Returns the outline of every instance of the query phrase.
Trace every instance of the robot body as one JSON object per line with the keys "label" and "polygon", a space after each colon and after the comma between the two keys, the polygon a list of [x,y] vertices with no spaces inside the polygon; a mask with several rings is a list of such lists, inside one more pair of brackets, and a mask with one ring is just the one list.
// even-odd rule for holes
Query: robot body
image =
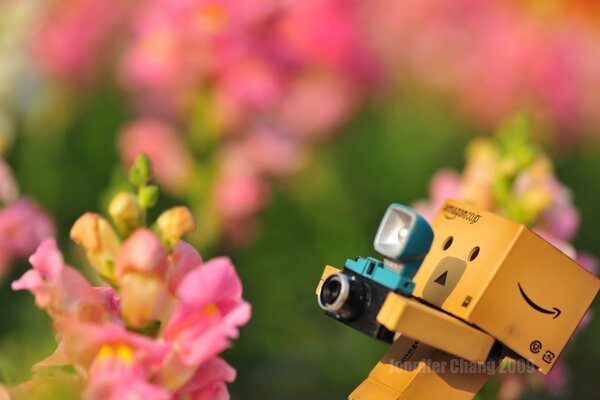
{"label": "robot body", "polygon": [[[523,225],[465,204],[450,200],[443,205],[430,227],[410,208],[396,204],[389,206],[375,238],[375,249],[385,257],[383,262],[371,258],[348,260],[343,272],[327,265],[317,288],[319,303],[329,316],[372,336],[389,342],[395,334],[401,334],[363,383],[350,395],[349,399],[472,399],[504,356],[522,359],[543,373],[549,372],[598,292],[600,281],[581,266]],[[331,291],[336,280],[351,280],[359,290]]]}

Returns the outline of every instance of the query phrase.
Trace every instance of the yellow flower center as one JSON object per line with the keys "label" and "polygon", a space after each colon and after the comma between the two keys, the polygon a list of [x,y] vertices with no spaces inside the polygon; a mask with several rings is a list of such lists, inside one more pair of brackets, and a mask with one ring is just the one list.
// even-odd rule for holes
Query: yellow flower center
{"label": "yellow flower center", "polygon": [[209,316],[213,316],[218,314],[219,312],[218,308],[214,303],[210,303],[204,307],[202,311],[204,315]]}
{"label": "yellow flower center", "polygon": [[100,362],[105,362],[116,359],[120,361],[129,366],[133,363],[133,352],[131,348],[127,345],[121,344],[108,343],[103,345],[100,350],[96,358]]}
{"label": "yellow flower center", "polygon": [[221,5],[215,4],[206,4],[201,6],[200,6],[196,12],[196,23],[200,30],[210,33],[217,33],[223,30],[227,24],[229,19],[226,10]]}

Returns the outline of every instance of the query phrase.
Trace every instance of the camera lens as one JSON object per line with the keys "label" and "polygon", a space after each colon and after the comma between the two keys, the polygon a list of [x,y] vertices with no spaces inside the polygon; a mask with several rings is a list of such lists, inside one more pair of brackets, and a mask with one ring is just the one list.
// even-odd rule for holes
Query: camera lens
{"label": "camera lens", "polygon": [[328,305],[333,305],[340,296],[341,292],[341,282],[336,279],[332,279],[324,286],[322,291],[321,298],[323,304]]}
{"label": "camera lens", "polygon": [[356,279],[356,277],[347,275],[342,273],[336,273],[329,276],[322,284],[318,298],[318,302],[321,308],[327,311],[338,315],[343,318],[350,319],[356,318],[361,315],[365,308],[368,301],[368,289],[364,283]]}

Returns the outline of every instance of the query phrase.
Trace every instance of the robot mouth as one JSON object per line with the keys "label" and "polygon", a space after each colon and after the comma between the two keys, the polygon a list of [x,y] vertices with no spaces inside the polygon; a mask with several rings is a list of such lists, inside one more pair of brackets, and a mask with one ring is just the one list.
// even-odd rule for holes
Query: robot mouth
{"label": "robot mouth", "polygon": [[554,315],[553,319],[555,319],[559,317],[561,313],[561,310],[555,307],[554,306],[552,310],[545,309],[538,305],[528,296],[527,295],[519,282],[518,283],[519,290],[522,296],[529,306],[530,306],[537,311],[544,314],[549,314]]}

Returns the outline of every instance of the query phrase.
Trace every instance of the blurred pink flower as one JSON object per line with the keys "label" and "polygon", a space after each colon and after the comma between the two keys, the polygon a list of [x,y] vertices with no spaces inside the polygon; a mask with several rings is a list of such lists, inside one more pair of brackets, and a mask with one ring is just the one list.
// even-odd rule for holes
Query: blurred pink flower
{"label": "blurred pink flower", "polygon": [[432,221],[441,205],[448,199],[460,199],[460,193],[461,179],[458,173],[452,170],[447,169],[443,169],[435,173],[430,183],[429,190],[429,201],[422,200],[417,202],[413,205],[415,210],[421,214],[424,218],[430,222]]}
{"label": "blurred pink flower", "polygon": [[262,209],[266,206],[270,196],[269,189],[264,180],[257,175],[250,173],[230,173],[226,172],[217,180],[215,191],[215,198],[217,209],[221,216],[227,221],[233,221],[251,216]]}
{"label": "blurred pink flower", "polygon": [[22,198],[6,206],[0,210],[0,257],[7,262],[15,258],[20,258],[29,256],[43,239],[53,236],[55,232],[53,223],[50,217],[38,206],[28,199]]}
{"label": "blurred pink flower", "polygon": [[419,0],[407,5],[385,0],[377,0],[366,5],[363,11],[367,29],[372,45],[386,62],[388,73],[409,82],[432,88],[455,99],[459,109],[476,123],[490,129],[515,112],[526,110],[532,113],[566,141],[572,141],[577,135],[590,130],[599,120],[591,105],[598,103],[600,96],[600,80],[596,72],[600,65],[600,33],[597,29],[598,13],[587,13],[588,23],[582,23],[582,18],[572,11],[578,7],[577,2],[562,2],[551,7],[529,7],[518,2],[461,0],[449,2],[441,0]]}
{"label": "blurred pink flower", "polygon": [[559,239],[567,241],[570,241],[576,233],[579,227],[580,215],[577,209],[572,206],[560,206],[547,211],[540,216],[540,220],[538,224],[539,228],[545,231],[550,232]]}
{"label": "blurred pink flower", "polygon": [[598,275],[599,271],[599,262],[595,257],[590,254],[583,252],[579,252],[577,255],[576,261],[587,270],[594,275]]}
{"label": "blurred pink flower", "polygon": [[248,45],[239,50],[228,62],[219,67],[216,91],[221,100],[229,104],[228,108],[241,110],[245,114],[256,112],[268,112],[273,109],[284,96],[286,83],[284,71],[280,70],[276,64],[262,56],[260,49],[254,50]]}
{"label": "blurred pink flower", "polygon": [[185,194],[189,188],[194,161],[184,142],[166,118],[187,132],[206,136],[217,153],[232,148],[239,153],[244,152],[249,171],[229,173],[231,158],[218,156],[216,170],[229,171],[218,174],[208,189],[218,200],[207,204],[213,209],[197,211],[204,214],[216,211],[221,218],[212,225],[244,237],[255,222],[255,215],[268,204],[268,177],[281,178],[297,170],[312,141],[329,136],[360,106],[370,89],[382,82],[382,70],[364,35],[359,4],[343,0],[257,0],[242,3],[234,0],[159,0],[148,2],[129,0],[122,2],[91,0],[53,1],[40,11],[41,27],[33,36],[42,66],[57,78],[80,81],[98,76],[97,71],[118,73],[117,81],[130,94],[130,103],[137,114],[146,115],[124,128],[119,140],[119,150],[124,164],[129,165],[137,154],[146,153],[155,165],[155,178],[170,194]]}
{"label": "blurred pink flower", "polygon": [[[261,125],[252,129],[244,135],[240,142],[232,144],[230,149],[233,156],[246,161],[239,161],[247,163],[248,168],[254,168],[258,172],[275,177],[283,177],[298,170],[301,166],[303,162],[303,151],[298,138],[275,127]],[[228,163],[232,163],[237,161],[228,161]]]}
{"label": "blurred pink flower", "polygon": [[344,0],[305,0],[288,6],[285,13],[276,21],[275,30],[275,39],[280,51],[292,61],[308,70],[335,70],[341,72],[342,76],[353,76],[357,78],[368,79],[372,78],[379,73],[378,66],[372,54],[370,54],[364,36],[362,35],[357,5]]}
{"label": "blurred pink flower", "polygon": [[129,167],[138,154],[146,154],[153,163],[154,179],[169,190],[178,193],[184,190],[191,176],[192,158],[184,143],[183,137],[167,124],[157,119],[151,118],[141,118],[126,126],[121,133],[118,141],[119,149],[124,163]]}
{"label": "blurred pink flower", "polygon": [[327,73],[308,73],[291,83],[288,94],[278,108],[282,125],[291,127],[291,131],[308,138],[331,135],[335,132],[335,128],[343,121],[349,119],[352,113],[356,108],[361,97],[359,86],[354,82],[338,75],[331,76]]}
{"label": "blurred pink flower", "polygon": [[[191,62],[196,58],[191,52],[186,52],[185,41],[181,39],[184,31],[182,24],[182,15],[164,11],[167,2],[163,1],[149,3],[147,8],[141,10],[134,21],[134,39],[123,58],[120,72],[122,84],[135,92],[142,90],[153,98],[160,98],[151,100],[158,106],[169,108],[174,103],[178,103],[182,95],[177,92],[187,93],[194,82],[194,73],[195,69]],[[148,99],[141,95],[143,103],[148,103]]]}
{"label": "blurred pink flower", "polygon": [[52,74],[62,79],[70,81],[77,81],[88,80],[98,73],[99,66],[104,62],[103,57],[110,53],[110,48],[115,44],[110,42],[117,37],[129,15],[131,8],[137,1],[133,0],[118,1],[110,0],[55,0],[44,5],[39,31],[36,33],[34,47],[42,66]]}
{"label": "blurred pink flower", "polygon": [[570,373],[569,371],[563,362],[559,361],[554,365],[552,370],[549,374],[545,375],[541,375],[541,379],[542,379],[546,388],[555,393],[560,393],[564,391],[570,379]]}

